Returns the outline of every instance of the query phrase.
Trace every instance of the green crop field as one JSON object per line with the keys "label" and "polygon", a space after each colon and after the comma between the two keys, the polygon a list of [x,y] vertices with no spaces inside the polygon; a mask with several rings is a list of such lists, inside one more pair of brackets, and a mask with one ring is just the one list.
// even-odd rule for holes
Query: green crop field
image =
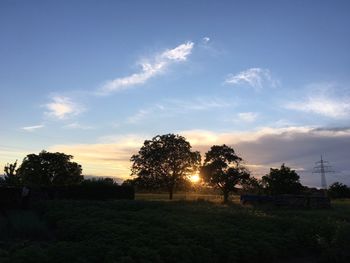
{"label": "green crop field", "polygon": [[[7,211],[0,215],[0,262],[110,262],[274,262],[350,262],[350,200],[335,201],[331,210],[293,210],[264,208],[242,207],[236,202],[226,205],[216,202],[205,201],[205,196],[181,195],[175,196],[175,200],[170,202],[160,201],[165,199],[166,195],[139,194],[136,201],[51,201],[38,204],[31,211]],[[217,196],[208,199],[218,200]]]}

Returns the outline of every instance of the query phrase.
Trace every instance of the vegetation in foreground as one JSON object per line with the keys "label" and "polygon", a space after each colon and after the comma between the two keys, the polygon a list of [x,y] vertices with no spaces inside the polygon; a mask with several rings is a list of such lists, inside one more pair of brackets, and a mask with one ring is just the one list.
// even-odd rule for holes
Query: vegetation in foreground
{"label": "vegetation in foreground", "polygon": [[136,200],[136,201],[48,201],[36,206],[35,211],[12,211],[0,216],[0,262],[155,262],[281,262],[291,260],[297,261],[307,258],[308,262],[350,262],[350,201],[337,201],[332,210],[288,210],[245,208],[235,204],[225,205],[212,203],[205,201],[181,201],[165,202]]}

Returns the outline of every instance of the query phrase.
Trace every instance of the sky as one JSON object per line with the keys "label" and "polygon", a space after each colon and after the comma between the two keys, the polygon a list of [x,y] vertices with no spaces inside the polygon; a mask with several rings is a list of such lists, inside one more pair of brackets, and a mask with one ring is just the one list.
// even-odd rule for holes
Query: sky
{"label": "sky", "polygon": [[0,88],[1,94],[0,167],[17,159],[21,161],[27,154],[38,153],[42,150],[63,152],[74,156],[73,160],[81,164],[85,175],[113,177],[122,180],[130,178],[130,157],[138,152],[144,141],[160,134],[173,133],[185,136],[195,150],[200,150],[203,157],[212,145],[228,144],[245,160],[253,176],[259,177],[267,173],[271,167],[278,167],[283,163],[297,171],[305,185],[320,187],[320,174],[312,173],[313,166],[321,157],[329,161],[335,173],[326,174],[328,184],[337,181],[350,184],[350,15],[350,1],[206,1],[81,1],[24,1],[2,0],[0,4]]}

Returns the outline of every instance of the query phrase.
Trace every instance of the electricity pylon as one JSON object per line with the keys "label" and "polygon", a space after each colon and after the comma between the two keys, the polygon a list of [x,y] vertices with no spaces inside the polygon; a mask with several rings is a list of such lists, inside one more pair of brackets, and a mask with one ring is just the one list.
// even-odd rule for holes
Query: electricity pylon
{"label": "electricity pylon", "polygon": [[322,155],[321,156],[321,160],[315,163],[316,165],[313,169],[313,173],[317,173],[321,174],[321,188],[326,190],[327,188],[326,173],[334,173],[331,166],[330,166],[328,161],[324,161]]}

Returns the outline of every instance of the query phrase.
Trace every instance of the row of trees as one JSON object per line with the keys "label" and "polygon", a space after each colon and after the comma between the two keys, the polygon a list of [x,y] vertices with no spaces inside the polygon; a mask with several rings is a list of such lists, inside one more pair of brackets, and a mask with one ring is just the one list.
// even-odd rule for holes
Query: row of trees
{"label": "row of trees", "polygon": [[[245,192],[259,194],[295,194],[300,193],[306,189],[300,183],[298,174],[283,164],[279,169],[270,168],[270,173],[259,179],[250,176],[250,172],[244,165],[243,159],[235,153],[234,149],[226,145],[213,145],[205,155],[203,165],[199,151],[192,151],[190,143],[182,136],[170,134],[156,136],[150,140],[146,140],[138,153],[131,157],[132,166],[131,173],[135,178],[124,182],[125,186],[130,184],[139,188],[150,190],[160,189],[167,190],[171,199],[176,188],[186,187],[190,184],[189,177],[198,173],[205,185],[219,189],[222,193],[225,202],[227,202],[230,194],[239,188]],[[73,156],[62,153],[52,153],[43,151],[38,154],[28,154],[18,168],[17,161],[12,164],[7,164],[4,169],[5,174],[4,178],[0,178],[0,185],[13,186],[59,186],[80,184],[84,180],[81,166],[72,160]],[[345,185],[336,182],[329,188],[330,197],[350,197],[350,189]],[[112,179],[105,181],[100,183],[113,183]]]}
{"label": "row of trees", "polygon": [[235,153],[233,149],[225,145],[219,146],[214,146],[206,153],[203,166],[201,163],[201,154],[197,151],[192,151],[190,143],[182,136],[171,134],[159,135],[150,140],[146,140],[137,154],[131,157],[132,165],[132,175],[137,177],[135,183],[146,185],[153,188],[162,187],[167,189],[169,193],[169,199],[173,199],[173,194],[175,187],[187,180],[190,176],[199,172],[202,178],[211,186],[219,188],[222,192],[224,196],[224,200],[227,201],[230,192],[234,191],[236,185],[244,180],[249,178],[249,172],[242,164],[242,159]]}
{"label": "row of trees", "polygon": [[139,152],[131,157],[132,165],[132,175],[137,177],[132,180],[128,180],[125,184],[133,184],[148,189],[155,189],[160,188],[167,189],[169,193],[169,199],[172,199],[174,190],[176,186],[183,185],[187,178],[194,174],[199,173],[201,178],[207,185],[220,189],[224,198],[224,202],[228,201],[229,195],[240,187],[256,192],[262,190],[267,191],[271,194],[281,194],[296,193],[300,192],[303,188],[299,181],[299,177],[295,171],[287,167],[283,164],[280,169],[271,169],[269,174],[265,176],[260,180],[250,176],[249,170],[244,165],[243,159],[235,153],[234,149],[226,145],[213,145],[205,155],[204,163],[201,166],[201,156],[199,152],[191,150],[190,143],[182,136],[171,134],[159,135],[150,140],[145,141]]}

